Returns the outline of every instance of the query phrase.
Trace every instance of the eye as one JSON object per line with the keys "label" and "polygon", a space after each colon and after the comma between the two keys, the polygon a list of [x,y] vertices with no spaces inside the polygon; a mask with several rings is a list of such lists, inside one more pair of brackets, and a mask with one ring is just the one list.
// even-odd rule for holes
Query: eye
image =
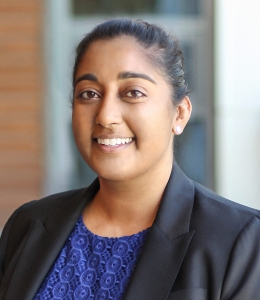
{"label": "eye", "polygon": [[82,99],[92,99],[101,97],[95,92],[90,90],[89,91],[85,91],[81,93],[80,93],[79,97]]}
{"label": "eye", "polygon": [[139,98],[145,96],[143,93],[137,90],[132,90],[128,92],[124,95],[131,98]]}

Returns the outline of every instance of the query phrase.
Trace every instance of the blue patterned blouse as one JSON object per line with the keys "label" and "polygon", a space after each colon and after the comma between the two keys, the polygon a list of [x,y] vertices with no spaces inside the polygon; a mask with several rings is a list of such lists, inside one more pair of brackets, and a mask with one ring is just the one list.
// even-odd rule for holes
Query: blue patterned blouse
{"label": "blue patterned blouse", "polygon": [[116,238],[101,237],[93,234],[86,227],[83,222],[82,217],[80,217],[60,253],[38,291],[34,299],[37,300],[56,299],[70,299],[117,300],[122,299],[140,254],[149,229],[143,231],[133,235]]}

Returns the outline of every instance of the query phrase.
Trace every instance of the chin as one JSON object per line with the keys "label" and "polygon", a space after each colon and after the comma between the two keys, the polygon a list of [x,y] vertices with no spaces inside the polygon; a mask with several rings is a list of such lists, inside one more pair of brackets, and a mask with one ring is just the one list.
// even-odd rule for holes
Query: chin
{"label": "chin", "polygon": [[102,165],[102,166],[93,165],[89,164],[89,165],[92,169],[98,176],[98,177],[102,178],[106,180],[115,181],[121,181],[130,180],[137,176],[136,172],[135,172],[128,167],[121,168],[123,167],[110,166],[106,166]]}
{"label": "chin", "polygon": [[132,173],[131,175],[128,170],[128,172],[125,172],[121,170],[107,170],[103,169],[101,170],[97,170],[95,171],[101,179],[102,178],[106,180],[113,181],[123,181],[132,179],[134,177]]}
{"label": "chin", "polygon": [[129,161],[129,157],[122,159],[103,159],[99,157],[93,157],[92,155],[92,159],[88,159],[90,160],[85,159],[86,162],[93,171],[100,177],[107,180],[119,181],[131,179],[138,175],[137,174],[136,170],[138,169],[133,166],[135,165],[133,160]]}

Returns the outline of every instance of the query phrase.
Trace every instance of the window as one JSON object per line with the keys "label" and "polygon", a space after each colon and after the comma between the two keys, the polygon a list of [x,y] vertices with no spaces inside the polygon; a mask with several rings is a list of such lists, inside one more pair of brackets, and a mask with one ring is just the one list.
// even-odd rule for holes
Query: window
{"label": "window", "polygon": [[87,15],[85,16],[102,14],[111,15],[132,14],[163,14],[186,15],[199,15],[201,11],[200,0],[134,0],[130,1],[114,0],[73,0],[72,2],[73,14],[76,16],[80,16]]}

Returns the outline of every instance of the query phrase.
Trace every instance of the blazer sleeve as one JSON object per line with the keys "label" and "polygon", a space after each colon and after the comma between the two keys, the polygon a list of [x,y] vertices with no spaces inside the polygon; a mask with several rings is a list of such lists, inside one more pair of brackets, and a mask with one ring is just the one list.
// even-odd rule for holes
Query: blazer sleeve
{"label": "blazer sleeve", "polygon": [[8,265],[9,258],[7,257],[11,255],[8,250],[9,246],[9,239],[12,228],[16,218],[22,207],[22,206],[15,210],[14,212],[9,219],[6,224],[3,230],[0,240],[0,289],[3,277],[5,273],[6,266]]}
{"label": "blazer sleeve", "polygon": [[260,220],[258,217],[254,217],[243,229],[240,233],[233,248],[229,261],[229,262],[223,285],[221,300],[231,300],[260,299]]}

